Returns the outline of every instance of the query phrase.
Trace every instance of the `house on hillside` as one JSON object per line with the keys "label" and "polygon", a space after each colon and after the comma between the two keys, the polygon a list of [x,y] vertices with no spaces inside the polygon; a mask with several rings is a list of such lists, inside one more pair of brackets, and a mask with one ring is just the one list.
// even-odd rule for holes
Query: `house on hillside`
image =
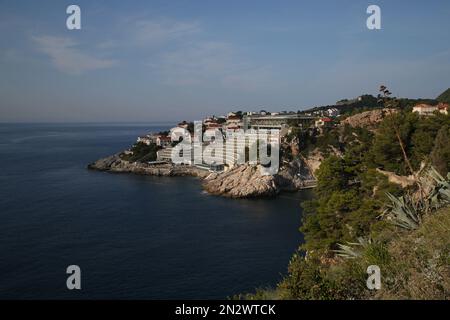
{"label": "house on hillside", "polygon": [[413,107],[413,112],[415,112],[419,114],[420,115],[430,115],[434,113],[434,112],[438,110],[436,106],[432,106],[427,104],[419,104]]}
{"label": "house on hillside", "polygon": [[143,143],[147,145],[150,145],[152,143],[156,143],[157,136],[154,134],[148,134],[144,136],[139,136],[137,139],[137,143]]}
{"label": "house on hillside", "polygon": [[170,136],[158,135],[156,139],[156,145],[160,147],[165,147],[171,144],[171,138]]}
{"label": "house on hillside", "polygon": [[222,124],[220,124],[218,119],[214,117],[210,117],[203,120],[203,124],[205,125],[206,129],[207,130],[214,129],[218,129],[222,128]]}
{"label": "house on hillside", "polygon": [[243,125],[242,120],[240,116],[232,113],[229,113],[226,120],[226,128],[233,128],[240,127]]}
{"label": "house on hillside", "polygon": [[333,122],[331,118],[325,117],[324,117],[315,121],[315,127],[318,128],[328,127],[332,126]]}
{"label": "house on hillside", "polygon": [[327,112],[326,110],[328,116],[331,117],[336,117],[340,115],[340,113],[338,109],[336,108],[329,108],[328,110],[327,108]]}
{"label": "house on hillside", "polygon": [[449,105],[450,104],[444,103],[440,103],[436,106],[438,107],[438,111],[443,114],[448,115]]}
{"label": "house on hillside", "polygon": [[437,111],[443,114],[448,114],[448,111],[449,105],[445,103],[439,103],[438,105],[434,106],[433,106],[426,104],[419,104],[413,107],[413,112],[417,112],[419,115],[424,116],[431,115],[435,112]]}

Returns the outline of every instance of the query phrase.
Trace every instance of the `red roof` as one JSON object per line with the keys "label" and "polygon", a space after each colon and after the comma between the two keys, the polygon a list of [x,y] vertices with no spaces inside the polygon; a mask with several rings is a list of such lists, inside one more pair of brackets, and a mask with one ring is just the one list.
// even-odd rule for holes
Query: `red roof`
{"label": "red roof", "polygon": [[320,119],[324,122],[332,122],[332,119],[331,119],[327,117]]}
{"label": "red roof", "polygon": [[449,105],[445,103],[440,103],[437,105],[439,110],[444,110],[449,108]]}

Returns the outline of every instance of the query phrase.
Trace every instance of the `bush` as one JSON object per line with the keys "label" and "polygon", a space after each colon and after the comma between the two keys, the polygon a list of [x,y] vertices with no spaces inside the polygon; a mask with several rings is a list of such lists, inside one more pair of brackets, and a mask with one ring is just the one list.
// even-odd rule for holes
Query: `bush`
{"label": "bush", "polygon": [[131,149],[132,153],[133,154],[126,155],[124,154],[120,157],[124,160],[132,162],[138,161],[139,162],[155,161],[157,158],[157,152],[159,148],[155,143],[151,143],[150,145],[140,142],[134,144]]}

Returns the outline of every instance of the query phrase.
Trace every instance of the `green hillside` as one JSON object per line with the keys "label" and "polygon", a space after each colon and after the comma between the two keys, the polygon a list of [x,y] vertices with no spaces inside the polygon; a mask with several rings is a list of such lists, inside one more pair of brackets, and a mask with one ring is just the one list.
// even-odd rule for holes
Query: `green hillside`
{"label": "green hillside", "polygon": [[449,88],[440,95],[437,98],[437,99],[439,102],[450,103],[450,88]]}

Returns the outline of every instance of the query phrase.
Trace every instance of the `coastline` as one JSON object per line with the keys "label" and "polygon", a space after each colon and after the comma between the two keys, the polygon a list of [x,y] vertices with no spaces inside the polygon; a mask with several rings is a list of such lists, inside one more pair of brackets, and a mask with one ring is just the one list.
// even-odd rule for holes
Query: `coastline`
{"label": "coastline", "polygon": [[164,176],[190,176],[204,178],[210,173],[192,166],[167,164],[157,164],[153,165],[145,163],[135,162],[131,162],[121,159],[120,153],[104,158],[102,158],[88,165],[87,169],[115,173],[129,173],[145,175]]}
{"label": "coastline", "polygon": [[163,176],[169,177],[178,176],[191,176],[201,179],[203,189],[210,194],[232,198],[274,197],[283,191],[293,192],[314,187],[314,179],[309,170],[301,161],[293,161],[283,166],[276,175],[261,175],[258,166],[246,164],[235,167],[228,171],[221,173],[213,173],[196,167],[191,165],[177,165],[169,163],[159,164],[153,164],[137,162],[131,162],[121,159],[121,153],[116,154],[100,159],[88,165],[87,169],[115,173],[129,173],[142,175]]}

